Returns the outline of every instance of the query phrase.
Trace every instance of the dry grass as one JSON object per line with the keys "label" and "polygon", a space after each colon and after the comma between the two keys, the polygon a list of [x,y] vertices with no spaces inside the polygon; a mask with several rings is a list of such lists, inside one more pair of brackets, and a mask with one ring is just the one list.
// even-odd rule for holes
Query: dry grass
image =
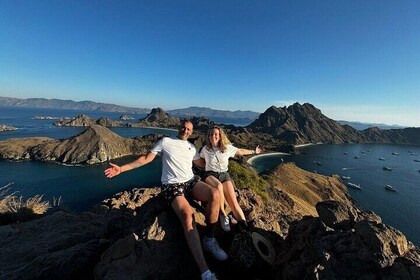
{"label": "dry grass", "polygon": [[[0,188],[0,224],[6,224],[30,220],[38,216],[45,214],[50,207],[51,209],[50,202],[43,200],[43,195],[36,195],[26,200],[23,199],[22,196],[17,196],[17,191],[10,194],[6,194],[10,191],[12,183],[10,183],[5,186]],[[54,198],[53,206],[58,206],[61,202],[61,197],[57,199]]]}

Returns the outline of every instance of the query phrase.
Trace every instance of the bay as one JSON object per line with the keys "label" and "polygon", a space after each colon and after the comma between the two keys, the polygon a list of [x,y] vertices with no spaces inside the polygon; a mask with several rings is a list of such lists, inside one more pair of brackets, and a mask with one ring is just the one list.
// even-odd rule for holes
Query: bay
{"label": "bay", "polygon": [[[381,216],[384,223],[393,226],[401,231],[415,244],[420,245],[420,211],[418,211],[418,201],[420,201],[420,162],[415,161],[420,159],[420,147],[407,145],[363,144],[352,144],[330,145],[312,145],[299,148],[300,155],[273,155],[254,158],[252,164],[258,172],[271,170],[283,162],[293,162],[298,166],[306,170],[329,176],[333,174],[350,177],[347,181],[343,179],[344,183],[350,182],[361,185],[361,190],[349,188],[350,195],[361,208],[372,210]],[[385,189],[386,185],[394,186],[397,191],[392,192]],[[382,167],[388,167],[391,171],[386,170]]]}

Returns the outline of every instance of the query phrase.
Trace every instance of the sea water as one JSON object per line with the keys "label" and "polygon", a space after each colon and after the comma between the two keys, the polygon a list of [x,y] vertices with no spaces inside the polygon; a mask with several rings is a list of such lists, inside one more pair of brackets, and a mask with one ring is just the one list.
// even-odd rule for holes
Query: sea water
{"label": "sea water", "polygon": [[[362,185],[362,190],[349,189],[350,194],[361,208],[373,210],[381,216],[384,222],[401,230],[415,244],[420,245],[420,214],[417,204],[420,199],[420,161],[420,147],[400,145],[345,144],[347,145],[317,145],[300,148],[301,154],[295,156],[277,155],[255,159],[253,163],[258,171],[270,170],[282,162],[292,161],[304,169],[326,175],[336,174],[351,177],[350,182]],[[70,166],[54,163],[49,163],[26,160],[18,161],[0,160],[0,187],[13,182],[10,192],[16,192],[25,199],[38,194],[44,195],[45,199],[50,200],[54,197],[61,197],[64,206],[76,211],[83,211],[116,193],[136,187],[160,186],[161,162],[158,158],[150,164],[110,179],[104,177],[104,170],[109,167],[107,162],[90,166]],[[56,127],[52,125],[53,120],[34,120],[33,116],[73,117],[83,112],[91,118],[107,117],[117,121],[121,113],[111,113],[91,111],[85,112],[70,110],[36,109],[13,107],[0,107],[0,124],[17,127],[17,131],[0,133],[0,141],[15,137],[27,137],[44,136],[56,139],[63,139],[76,135],[85,129],[78,127]],[[150,133],[176,135],[176,131],[156,129],[112,127],[112,131],[124,137],[145,135]],[[131,162],[135,157],[125,157],[111,161],[120,164]],[[396,193],[384,190],[388,183],[397,189]],[[391,171],[382,170],[384,166],[389,167]],[[229,119],[220,122],[229,123]],[[135,119],[143,117],[139,115]]]}
{"label": "sea water", "polygon": [[[131,189],[135,187],[144,187],[159,186],[162,166],[160,158],[158,156],[152,163],[135,170],[120,175],[108,180],[104,175],[104,170],[109,167],[108,163],[89,165],[67,165],[27,160],[16,161],[0,160],[0,188],[12,182],[10,193],[17,191],[16,195],[21,196],[25,199],[38,194],[43,195],[45,200],[61,197],[62,205],[76,211],[83,211],[95,204],[119,192]],[[47,137],[55,139],[65,139],[76,135],[87,129],[83,127],[57,127],[52,124],[55,120],[47,119],[33,119],[36,116],[64,118],[65,117],[71,118],[83,113],[92,118],[106,117],[118,121],[122,113],[90,111],[12,107],[0,106],[0,124],[16,127],[17,131],[0,132],[0,141],[12,138],[35,137]],[[124,137],[133,137],[146,135],[151,133],[172,136],[176,136],[178,131],[165,129],[145,128],[111,127],[112,131]],[[121,165],[132,161],[136,157],[131,156],[110,161]],[[235,120],[219,118],[215,121],[233,124]],[[133,123],[145,115],[128,114],[134,118]]]}
{"label": "sea water", "polygon": [[[300,155],[273,155],[265,157],[259,157],[252,161],[252,165],[260,172],[270,170],[283,162],[293,162],[298,166],[306,170],[329,176],[333,174],[350,177],[348,180],[342,179],[345,184],[349,182],[361,185],[361,190],[349,188],[350,195],[361,208],[372,210],[381,216],[384,223],[395,227],[403,232],[415,244],[420,245],[420,213],[418,205],[420,198],[420,161],[420,147],[407,145],[363,144],[341,144],[339,145],[313,145],[299,148]],[[385,189],[386,184],[393,186],[398,191],[392,192]],[[391,171],[382,169],[387,166]]]}

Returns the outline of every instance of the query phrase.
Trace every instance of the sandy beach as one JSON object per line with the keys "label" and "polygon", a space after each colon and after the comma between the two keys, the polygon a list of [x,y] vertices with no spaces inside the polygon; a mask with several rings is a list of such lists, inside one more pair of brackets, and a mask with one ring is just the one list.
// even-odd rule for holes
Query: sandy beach
{"label": "sandy beach", "polygon": [[253,161],[258,158],[265,157],[280,155],[289,155],[291,154],[280,152],[272,152],[270,153],[266,153],[253,156],[247,160],[247,164],[248,162],[251,166],[253,162]]}

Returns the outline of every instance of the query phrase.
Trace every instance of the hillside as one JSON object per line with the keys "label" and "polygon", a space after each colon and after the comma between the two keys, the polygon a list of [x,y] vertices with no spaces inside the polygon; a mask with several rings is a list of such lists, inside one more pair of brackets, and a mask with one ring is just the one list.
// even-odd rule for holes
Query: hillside
{"label": "hillside", "polygon": [[[347,191],[337,178],[324,176],[304,171],[292,164],[281,165],[266,178],[272,184],[265,188],[270,198],[266,201],[238,181],[238,199],[251,228],[250,232],[241,231],[232,223],[232,232],[228,234],[218,229],[217,238],[230,257],[227,262],[214,261],[208,254],[204,255],[211,269],[216,272],[218,279],[346,279],[395,279],[414,280],[420,277],[420,250],[406,239],[403,233],[383,223],[381,217],[370,211],[361,211],[350,202]],[[135,189],[116,194],[95,207],[90,211],[77,214],[57,209],[50,214],[32,221],[0,226],[0,278],[9,280],[36,279],[199,279],[199,272],[194,263],[185,241],[182,228],[174,214],[167,206],[157,188]],[[204,232],[205,218],[198,206],[193,213],[200,235]],[[283,176],[294,181],[286,184]],[[244,169],[241,173],[252,172]],[[310,188],[310,194],[305,193]]]}
{"label": "hillside", "polygon": [[71,164],[94,164],[125,156],[144,153],[152,147],[157,138],[156,137],[128,138],[121,137],[105,127],[100,125],[91,125],[78,135],[62,140],[57,140],[45,137],[29,138],[14,138],[3,141],[0,141],[0,159],[11,159],[15,160],[28,159],[47,161],[59,162]]}

